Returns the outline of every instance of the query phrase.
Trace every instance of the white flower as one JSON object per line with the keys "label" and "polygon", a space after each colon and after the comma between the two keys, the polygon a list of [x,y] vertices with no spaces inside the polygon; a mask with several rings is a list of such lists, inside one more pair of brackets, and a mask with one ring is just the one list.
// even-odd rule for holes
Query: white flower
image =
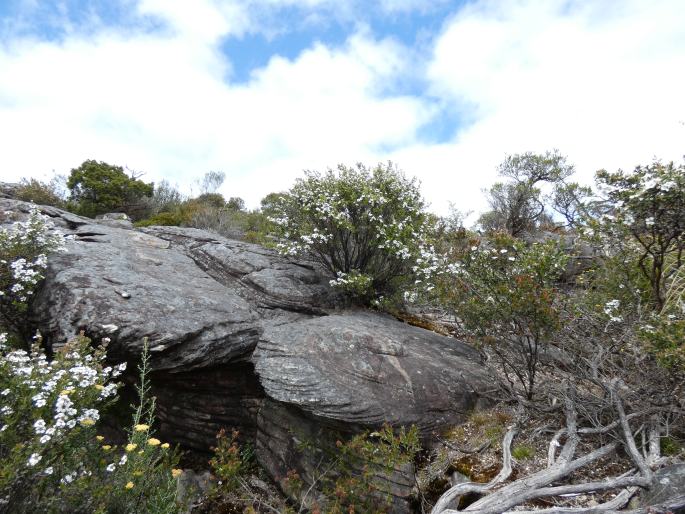
{"label": "white flower", "polygon": [[106,467],[106,471],[109,472],[113,472],[116,468],[116,466],[113,462]]}
{"label": "white flower", "polygon": [[125,453],[121,458],[119,462],[120,467],[121,466],[124,465],[127,461],[127,456]]}
{"label": "white flower", "polygon": [[52,466],[50,466],[44,470],[44,473],[47,475],[52,475],[54,470]]}
{"label": "white flower", "polygon": [[42,458],[42,456],[37,453],[33,453],[29,458],[28,463],[27,461],[28,466],[32,467],[36,465]]}
{"label": "white flower", "polygon": [[36,433],[37,434],[44,434],[46,430],[46,424],[44,420],[43,419],[39,419],[35,421],[33,426]]}
{"label": "white flower", "polygon": [[46,434],[47,435],[43,435],[40,439],[40,443],[42,444],[45,444],[51,440],[51,436]]}

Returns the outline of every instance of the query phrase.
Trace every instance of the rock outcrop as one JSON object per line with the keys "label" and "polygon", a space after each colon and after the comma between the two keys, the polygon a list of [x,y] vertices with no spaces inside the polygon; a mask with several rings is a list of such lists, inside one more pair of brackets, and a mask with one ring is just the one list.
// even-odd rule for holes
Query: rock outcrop
{"label": "rock outcrop", "polygon": [[[145,337],[149,343],[161,437],[199,451],[208,451],[219,428],[235,428],[256,446],[258,460],[278,482],[291,469],[297,469],[305,481],[311,481],[317,463],[296,448],[303,437],[322,445],[334,444],[336,437],[389,423],[397,426],[417,424],[425,441],[442,428],[462,421],[467,412],[481,403],[490,383],[476,351],[460,342],[371,311],[349,309],[313,263],[285,258],[260,246],[229,240],[201,230],[175,227],[151,227],[135,231],[123,223],[100,222],[44,206],[43,211],[69,236],[68,252],[50,257],[46,280],[33,301],[32,316],[48,344],[57,347],[82,330],[95,339],[110,337],[108,355],[113,361],[138,360]],[[397,511],[402,511],[413,484],[401,469],[395,477],[388,477],[388,489],[397,499]],[[0,197],[0,211],[11,211],[20,218],[28,213],[28,204]]]}

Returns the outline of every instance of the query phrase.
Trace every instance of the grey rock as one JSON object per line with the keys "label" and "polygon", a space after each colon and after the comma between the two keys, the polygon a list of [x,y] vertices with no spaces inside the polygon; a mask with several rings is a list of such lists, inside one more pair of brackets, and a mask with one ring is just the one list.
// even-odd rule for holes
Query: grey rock
{"label": "grey rock", "polygon": [[177,479],[176,490],[176,501],[182,505],[187,507],[185,512],[190,513],[201,499],[206,496],[209,491],[213,478],[210,471],[206,470],[202,472],[196,472],[191,469],[185,469]]}
{"label": "grey rock", "polygon": [[128,229],[132,229],[133,227],[132,221],[129,216],[125,213],[107,213],[105,214],[99,215],[95,218],[100,224],[117,228]]}
{"label": "grey rock", "polygon": [[[321,457],[300,451],[298,443],[307,440],[335,452],[335,440],[388,423],[397,426],[417,424],[426,443],[440,428],[462,421],[469,410],[479,406],[490,384],[477,352],[459,341],[402,323],[389,316],[367,311],[345,309],[345,301],[328,285],[328,280],[312,262],[292,260],[257,245],[230,240],[206,231],[176,227],[123,228],[78,216],[50,207],[40,207],[71,238],[67,253],[51,255],[44,285],[37,291],[30,314],[49,345],[56,348],[81,331],[94,339],[109,338],[108,357],[112,362],[129,361],[132,381],[145,338],[151,351],[153,393],[157,398],[160,438],[206,453],[220,428],[239,430],[243,439],[256,446],[258,460],[278,483],[293,468],[311,484]],[[409,468],[404,467],[387,477],[377,477],[382,488],[395,498],[397,512],[406,511],[413,482]],[[12,218],[26,217],[30,204],[0,197],[0,211],[12,211]]]}
{"label": "grey rock", "polygon": [[479,392],[489,389],[489,384],[480,367],[473,364],[479,361],[478,351],[437,334],[415,327],[400,324],[392,317],[368,311],[349,311],[343,313],[297,321],[266,328],[253,355],[256,371],[268,395],[273,399],[296,406],[301,410],[322,418],[367,426],[416,424],[423,434],[427,434],[441,427],[461,421],[479,402]]}

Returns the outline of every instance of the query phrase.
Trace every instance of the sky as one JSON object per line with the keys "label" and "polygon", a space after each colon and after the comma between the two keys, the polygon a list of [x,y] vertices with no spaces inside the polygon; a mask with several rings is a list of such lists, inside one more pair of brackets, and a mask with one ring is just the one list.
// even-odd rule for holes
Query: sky
{"label": "sky", "polygon": [[576,167],[578,180],[590,184],[596,169],[629,169],[656,159],[682,162],[685,146],[685,8],[680,0],[7,0],[0,0],[0,181],[34,177],[47,180],[55,173],[66,174],[87,159],[97,159],[142,173],[145,181],[167,180],[189,193],[192,182],[209,171],[223,171],[227,178],[220,190],[225,196],[241,196],[253,209],[267,193],[287,190],[306,169],[323,171],[338,164],[394,162],[409,176],[416,176],[433,211],[445,215],[451,202],[459,211],[482,211],[486,206],[482,190],[497,180],[497,165],[509,154],[557,149]]}

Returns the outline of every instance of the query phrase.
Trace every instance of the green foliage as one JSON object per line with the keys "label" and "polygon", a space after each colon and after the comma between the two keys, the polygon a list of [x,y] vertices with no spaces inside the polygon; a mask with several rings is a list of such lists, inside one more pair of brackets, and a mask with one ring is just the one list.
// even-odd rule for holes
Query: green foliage
{"label": "green foliage", "polygon": [[652,321],[641,326],[639,333],[642,340],[646,343],[648,348],[653,352],[662,366],[674,369],[685,369],[685,313],[681,312],[656,315],[652,318]]}
{"label": "green foliage", "polygon": [[171,471],[178,458],[168,445],[150,437],[149,425],[139,424],[141,413],[146,413],[148,423],[152,422],[153,403],[147,397],[147,368],[145,363],[141,369],[140,401],[127,446],[121,449],[106,443],[96,432],[101,413],[113,400],[118,386],[113,381],[125,368],[125,364],[113,367],[104,365],[105,345],[93,350],[89,339],[80,337],[68,343],[48,361],[37,340],[28,353],[21,350],[9,351],[4,345],[4,336],[0,335],[0,473],[0,495],[3,499],[3,510],[19,513],[43,512],[48,513],[116,513],[145,512],[166,514],[178,511],[175,499],[175,483]]}
{"label": "green foliage", "polygon": [[45,216],[41,214],[37,207],[32,207],[26,221],[17,221],[8,227],[0,229],[0,327],[20,334],[26,332],[25,314],[30,300],[47,267],[47,255],[52,252],[65,250],[65,239],[59,231],[54,230],[54,224]]}
{"label": "green foliage", "polygon": [[185,220],[180,210],[176,210],[172,212],[162,212],[144,220],[139,221],[134,224],[137,227],[160,226],[181,226],[184,224]]}
{"label": "green foliage", "polygon": [[561,315],[558,307],[559,293],[556,282],[566,266],[567,257],[556,241],[527,245],[507,235],[501,234],[471,247],[450,266],[452,273],[444,276],[440,289],[444,303],[450,305],[463,324],[464,328],[478,343],[487,345],[500,359],[503,370],[512,388],[517,384],[521,387],[523,396],[530,400],[533,396],[540,353],[560,329]]}
{"label": "green foliage", "polygon": [[683,447],[681,443],[676,439],[669,436],[665,436],[660,439],[661,454],[667,457],[679,455],[683,451]]}
{"label": "green foliage", "polygon": [[241,483],[252,470],[254,466],[253,459],[254,453],[251,447],[247,446],[240,447],[238,443],[239,432],[233,430],[230,437],[227,436],[225,430],[221,429],[217,436],[217,446],[213,449],[214,455],[209,462],[213,473],[219,481],[220,486],[219,491],[226,493],[232,493],[237,491]]}
{"label": "green foliage", "polygon": [[[425,206],[415,180],[407,180],[391,162],[371,169],[359,164],[355,167],[338,166],[337,171],[329,170],[325,173],[309,171],[303,179],[299,179],[290,191],[273,199],[271,221],[275,224],[279,251],[286,255],[309,255],[331,274],[333,286],[347,287],[347,277],[351,274],[355,277],[367,277],[372,281],[365,300],[399,291],[403,284],[412,283],[416,268],[426,249],[429,216],[425,212]],[[354,278],[356,291],[360,280],[367,280]]]}
{"label": "green foliage", "polygon": [[545,207],[538,184],[547,183],[559,186],[573,173],[573,166],[567,164],[566,159],[556,151],[543,154],[526,153],[507,156],[499,168],[499,175],[511,179],[508,183],[498,182],[486,191],[491,210],[480,217],[479,223],[485,232],[503,231],[514,237],[519,237],[534,232],[542,221],[547,219]]}
{"label": "green foliage", "polygon": [[[317,477],[325,498],[324,505],[309,501],[307,507],[314,512],[324,512],[328,514],[359,513],[387,513],[392,511],[392,503],[389,493],[383,489],[382,482],[379,477],[390,477],[396,470],[413,462],[416,455],[420,450],[418,430],[414,425],[408,431],[403,427],[396,432],[389,425],[385,425],[379,431],[362,433],[345,442],[337,440],[335,453],[330,456],[331,464]],[[307,503],[305,483],[295,471],[290,471],[287,476],[286,487],[290,494]],[[303,445],[303,451],[316,451],[316,447],[312,445]]]}
{"label": "green foliage", "polygon": [[651,300],[659,311],[664,305],[669,277],[665,272],[671,258],[671,271],[677,271],[683,263],[683,253],[685,249],[685,165],[676,166],[672,163],[664,164],[656,161],[650,165],[637,167],[631,172],[619,171],[613,174],[601,169],[597,174],[597,183],[606,196],[605,214],[597,225],[597,229],[609,240],[629,239],[638,250],[637,266],[650,284]]}
{"label": "green foliage", "polygon": [[86,160],[79,167],[72,169],[67,181],[67,186],[70,191],[70,201],[74,211],[79,214],[92,217],[109,212],[125,212],[134,219],[138,218],[138,212],[145,208],[141,198],[153,196],[153,186],[126,174],[121,166],[116,166],[93,160]]}
{"label": "green foliage", "polygon": [[524,445],[517,445],[512,448],[511,454],[514,459],[521,460],[529,459],[535,456],[535,449],[530,446]]}
{"label": "green foliage", "polygon": [[149,353],[147,341],[145,339],[139,367],[139,380],[136,386],[138,401],[134,408],[134,412],[127,442],[121,449],[120,456],[115,453],[117,449],[108,450],[109,458],[105,460],[112,470],[107,482],[98,486],[97,494],[105,503],[105,512],[127,513],[131,512],[170,513],[179,511],[182,506],[176,503],[176,483],[174,470],[179,460],[179,454],[167,444],[154,437],[153,429],[155,406],[155,398],[150,396],[149,376]]}
{"label": "green foliage", "polygon": [[33,178],[29,179],[22,179],[20,184],[15,193],[17,199],[28,202],[32,202],[38,205],[46,205],[58,207],[64,207],[65,201],[61,193],[59,185],[59,179],[52,179],[49,183],[45,183]]}

